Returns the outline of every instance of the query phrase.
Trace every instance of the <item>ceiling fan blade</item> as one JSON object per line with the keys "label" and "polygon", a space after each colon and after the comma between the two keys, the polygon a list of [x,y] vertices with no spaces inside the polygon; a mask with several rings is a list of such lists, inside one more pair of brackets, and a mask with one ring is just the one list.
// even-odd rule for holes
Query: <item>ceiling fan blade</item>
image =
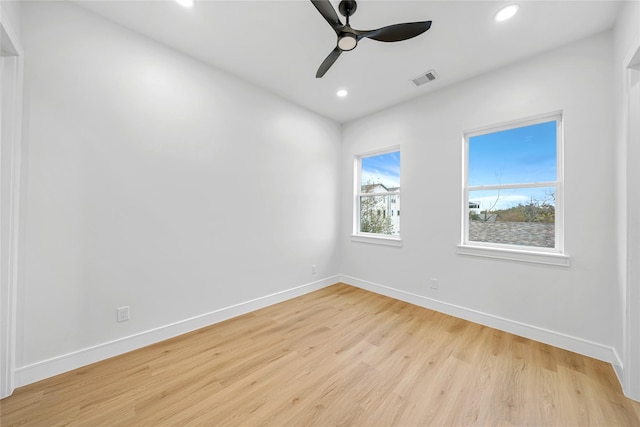
{"label": "ceiling fan blade", "polygon": [[359,40],[366,37],[375,40],[385,42],[393,42],[405,40],[415,37],[425,32],[430,28],[432,21],[424,21],[422,22],[404,23],[392,25],[369,31],[356,31]]}
{"label": "ceiling fan blade", "polygon": [[316,74],[316,78],[321,78],[335,62],[342,52],[337,46],[326,58],[322,63],[319,68]]}
{"label": "ceiling fan blade", "polygon": [[310,0],[316,8],[325,19],[332,27],[338,34],[338,28],[342,26],[342,23],[339,18],[335,10],[331,4],[329,0]]}

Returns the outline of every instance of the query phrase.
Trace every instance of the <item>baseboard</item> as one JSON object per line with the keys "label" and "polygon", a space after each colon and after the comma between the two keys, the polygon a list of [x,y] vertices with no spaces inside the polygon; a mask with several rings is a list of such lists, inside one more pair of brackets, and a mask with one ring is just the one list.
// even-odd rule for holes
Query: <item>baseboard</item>
{"label": "baseboard", "polygon": [[624,389],[624,368],[622,360],[619,356],[617,352],[614,347],[614,349],[612,349],[614,358],[614,362],[611,362],[615,373],[620,383],[623,387]]}
{"label": "baseboard", "polygon": [[553,331],[470,309],[386,286],[344,275],[340,275],[340,279],[343,283],[396,299],[483,325],[557,347],[610,363],[614,366],[614,370],[623,365],[614,348],[579,338]]}
{"label": "baseboard", "polygon": [[614,348],[557,332],[492,315],[379,284],[344,275],[337,275],[231,306],[116,340],[17,368],[15,372],[15,386],[19,387],[29,384],[171,338],[262,308],[321,289],[339,282],[420,306],[483,325],[601,360],[612,364],[618,378],[622,378],[622,362]]}
{"label": "baseboard", "polygon": [[150,345],[244,314],[321,289],[339,282],[340,276],[333,276],[327,278],[254,299],[150,330],[59,356],[32,364],[20,367],[15,370],[15,381],[16,387],[20,387],[103,360]]}

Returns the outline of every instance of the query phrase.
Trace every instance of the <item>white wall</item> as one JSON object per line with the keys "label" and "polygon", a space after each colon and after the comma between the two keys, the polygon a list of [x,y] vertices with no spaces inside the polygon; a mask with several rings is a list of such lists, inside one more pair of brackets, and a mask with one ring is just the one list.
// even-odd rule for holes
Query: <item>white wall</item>
{"label": "white wall", "polygon": [[[73,4],[53,2],[28,2],[23,5],[23,42],[25,50],[25,142],[29,150],[27,187],[26,278],[19,300],[18,369],[22,383],[77,365],[84,352],[138,334],[336,275],[338,271],[336,244],[339,210],[336,196],[341,128],[336,124],[89,13]],[[131,321],[116,324],[116,307],[130,305]],[[50,369],[45,365],[80,354],[76,360]],[[318,265],[318,274],[311,275],[311,264]]]}
{"label": "white wall", "polygon": [[[613,348],[620,323],[617,315],[618,293],[616,280],[615,201],[612,189],[615,185],[615,168],[612,84],[612,34],[605,33],[475,78],[348,124],[343,128],[342,173],[342,272],[358,284],[418,303],[437,308],[617,363]],[[565,250],[571,257],[571,267],[565,268],[462,256],[455,252],[461,238],[462,141],[464,131],[558,110],[564,111],[565,151]],[[401,248],[370,245],[351,241],[353,155],[385,147],[399,143],[402,148],[401,180],[402,186]],[[439,278],[439,290],[429,289],[429,278]]]}

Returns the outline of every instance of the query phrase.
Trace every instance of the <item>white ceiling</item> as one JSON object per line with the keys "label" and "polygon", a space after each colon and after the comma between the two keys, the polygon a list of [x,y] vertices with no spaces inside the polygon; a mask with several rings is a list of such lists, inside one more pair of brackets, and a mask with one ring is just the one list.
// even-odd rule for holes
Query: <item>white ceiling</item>
{"label": "white ceiling", "polygon": [[[315,79],[316,69],[335,46],[337,36],[309,0],[271,1],[244,1],[196,0],[195,8],[185,9],[172,0],[112,1],[78,0],[78,4],[113,21],[228,72],[320,114],[343,123],[519,60],[611,28],[614,24],[620,3],[612,0],[566,1],[518,0],[508,1],[383,1],[361,0],[350,23],[354,29],[368,30],[396,23],[432,20],[431,30],[415,38],[397,43],[383,43],[364,38],[353,51],[344,53],[322,79]],[[495,24],[492,17],[502,6],[515,2],[520,4],[519,13],[509,21]],[[418,88],[408,80],[430,69],[436,70],[439,79]],[[349,97],[337,98],[335,94],[340,87],[348,89]],[[339,2],[331,1],[336,11]]]}

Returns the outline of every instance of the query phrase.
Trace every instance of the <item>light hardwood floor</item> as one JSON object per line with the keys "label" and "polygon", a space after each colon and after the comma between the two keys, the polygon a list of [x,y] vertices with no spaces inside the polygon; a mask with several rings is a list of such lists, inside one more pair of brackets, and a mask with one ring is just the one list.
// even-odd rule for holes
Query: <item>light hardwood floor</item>
{"label": "light hardwood floor", "polygon": [[237,425],[302,426],[428,426],[640,426],[640,404],[625,398],[609,364],[338,283],[319,291],[22,388],[0,402],[2,426],[20,425],[137,426]]}

